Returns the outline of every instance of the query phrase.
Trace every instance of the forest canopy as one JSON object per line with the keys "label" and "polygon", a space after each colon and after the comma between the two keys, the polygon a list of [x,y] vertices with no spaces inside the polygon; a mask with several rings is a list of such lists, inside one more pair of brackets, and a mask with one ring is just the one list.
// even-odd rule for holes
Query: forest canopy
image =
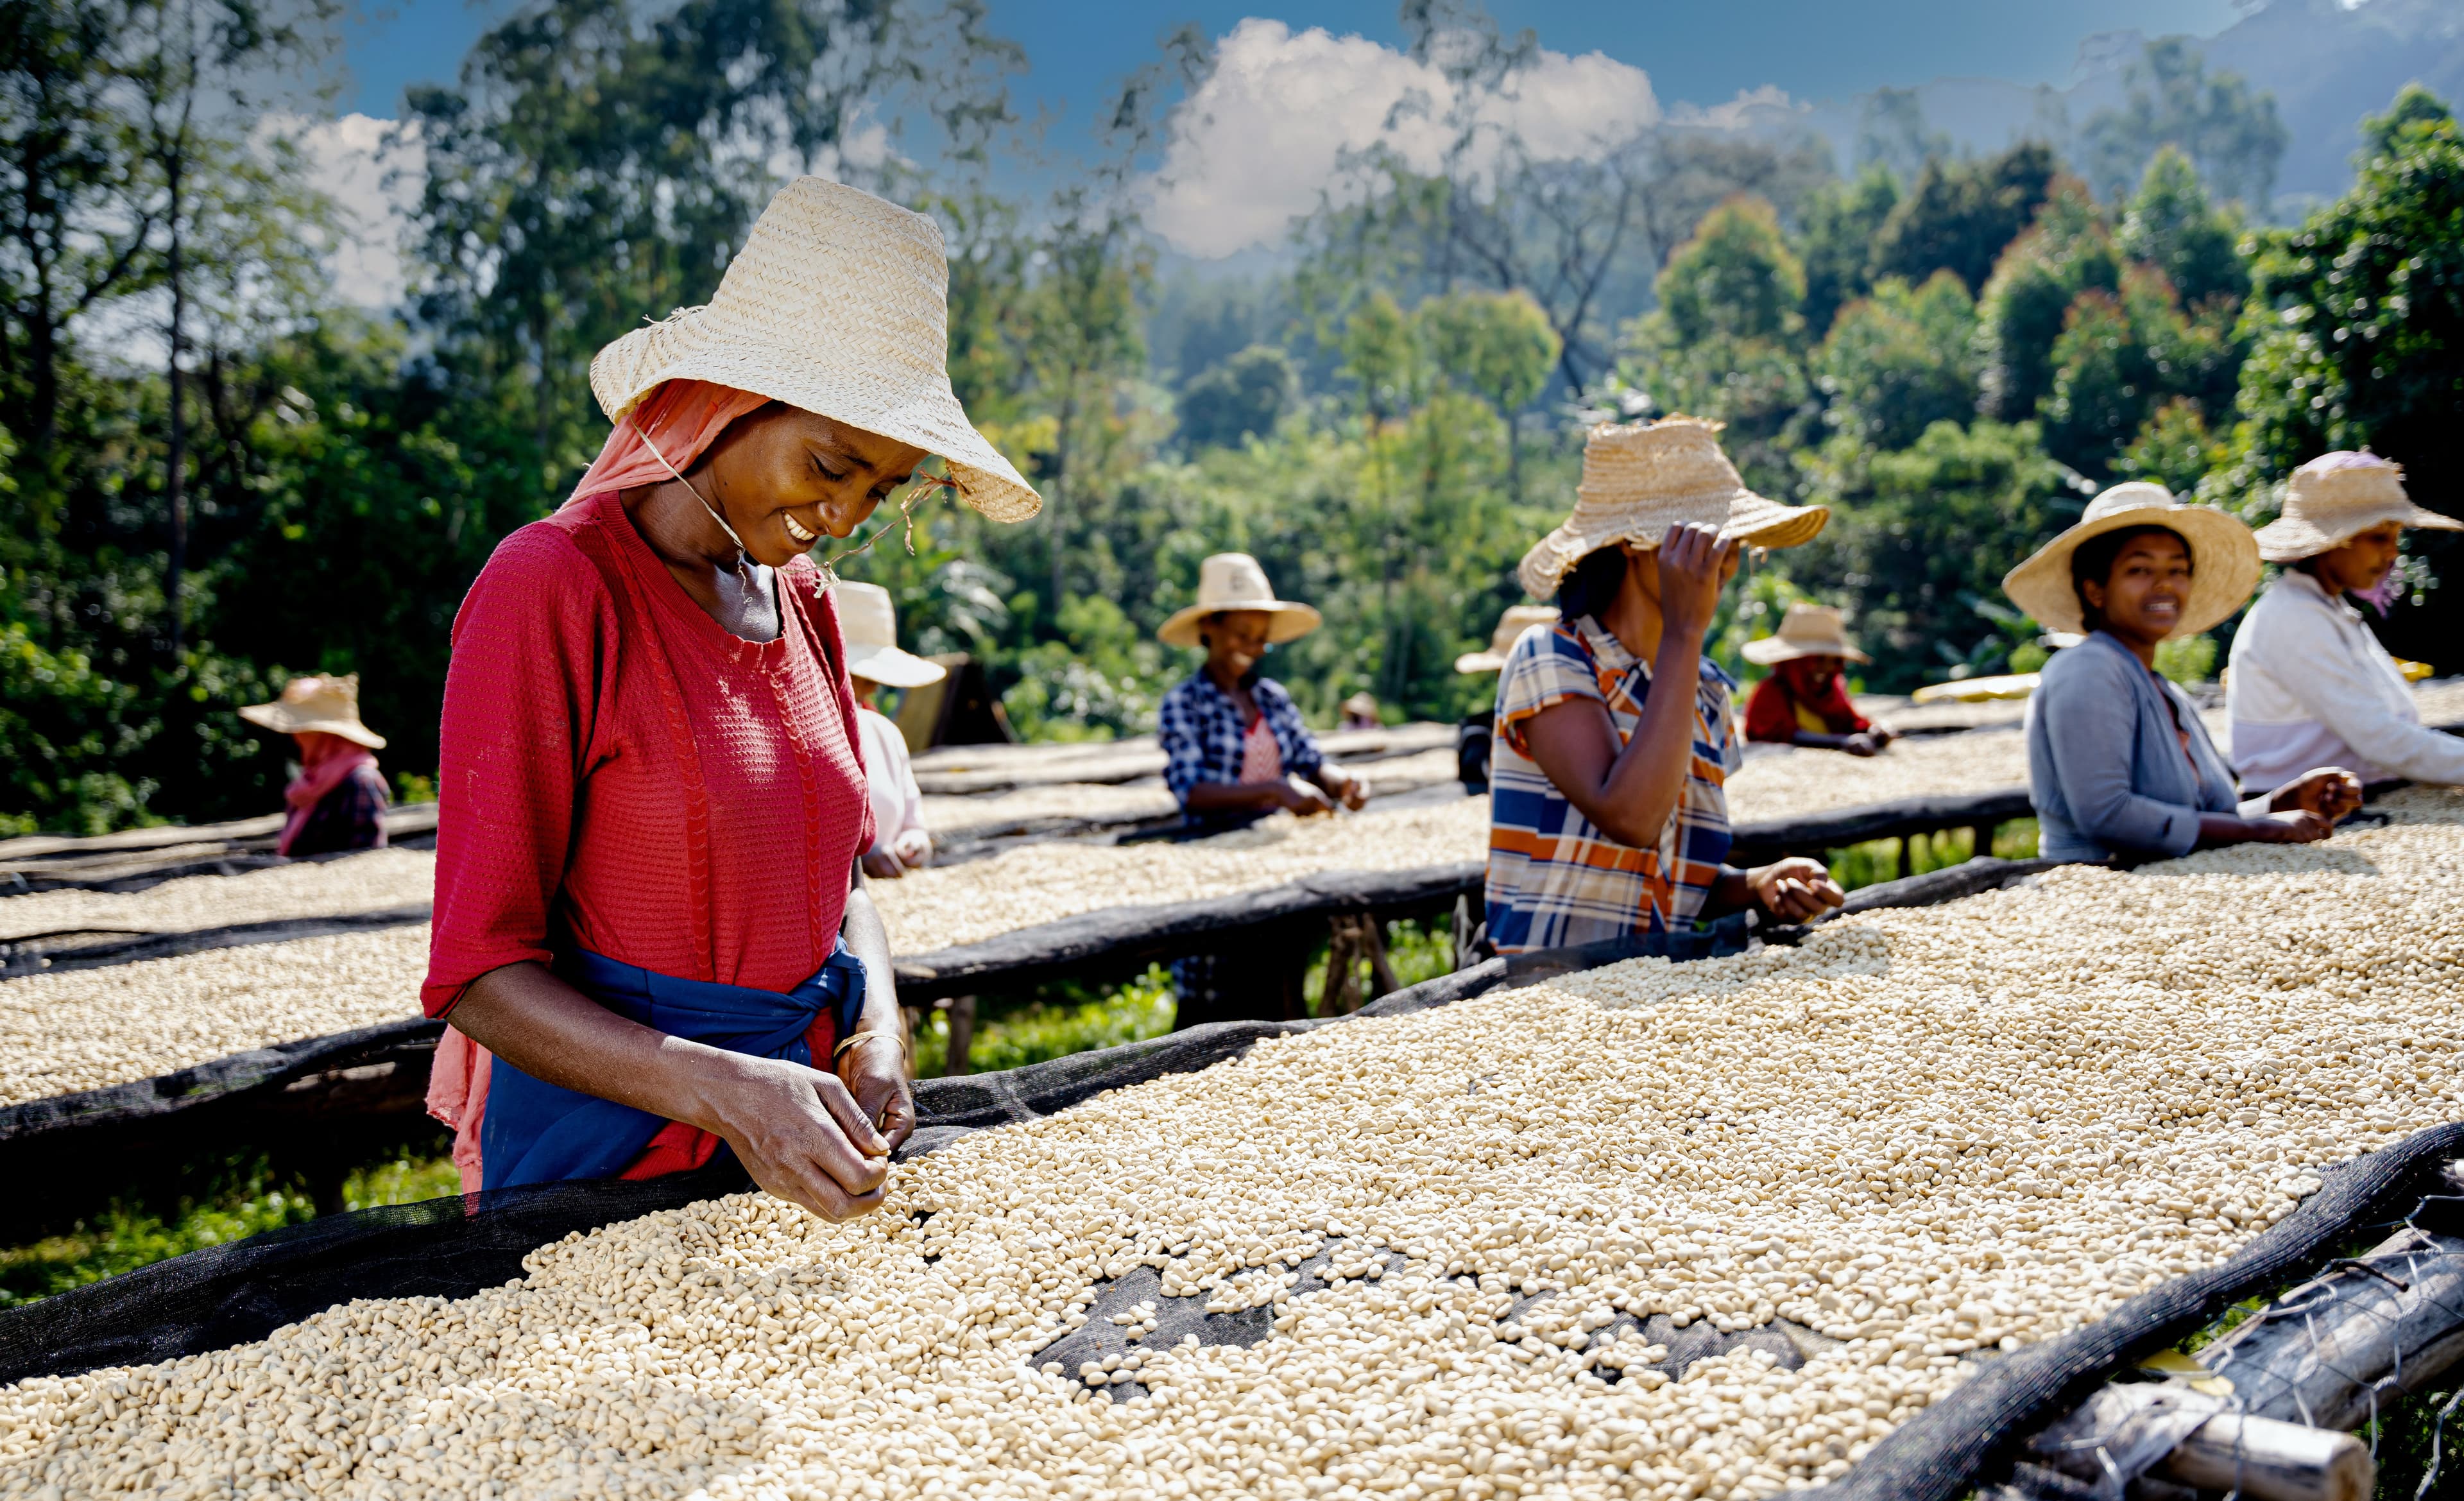
{"label": "forest canopy", "polygon": [[[1862,685],[1882,693],[2028,660],[2038,632],[2000,597],[1998,578],[2105,483],[2143,476],[2263,519],[2292,467],[2324,448],[2369,446],[2407,464],[2416,497],[2450,510],[2464,475],[2464,139],[2445,102],[2411,88],[2370,121],[2348,192],[2284,223],[2268,199],[2285,138],[2271,102],[2177,39],[2151,44],[2128,72],[2124,100],[2067,135],[1963,155],[1896,94],[1845,156],[1808,134],[1656,121],[1573,158],[1534,150],[1484,103],[1519,89],[1537,49],[1475,16],[1407,6],[1412,49],[1453,85],[1436,157],[1364,152],[1262,270],[1238,274],[1171,256],[1141,221],[1139,189],[1173,102],[1212,65],[1203,38],[1177,33],[1100,112],[1099,159],[1037,195],[1003,192],[1023,53],[969,0],[692,0],[649,12],[605,0],[534,0],[491,27],[452,78],[411,91],[403,130],[421,154],[407,298],[384,313],[341,301],[326,262],[348,226],[301,167],[301,103],[261,84],[317,73],[335,19],[316,3],[276,14],[247,0],[29,0],[0,29],[0,833],[233,816],[276,806],[286,752],[231,713],[301,671],[356,672],[399,793],[429,795],[452,612],[495,541],[560,502],[606,433],[585,380],[591,354],[640,319],[701,301],[785,173],[838,175],[935,216],[951,247],[950,373],[971,413],[1047,497],[1038,522],[1001,529],[944,506],[847,570],[891,588],[914,649],[976,653],[1021,732],[1049,739],[1140,734],[1188,660],[1154,640],[1210,552],[1245,549],[1329,623],[1268,664],[1314,719],[1363,688],[1394,717],[1455,717],[1488,693],[1450,668],[1520,596],[1512,565],[1569,505],[1588,422],[1684,412],[1714,418],[1750,485],[1836,511],[1815,544],[1767,560],[1729,596],[1716,648],[1727,666],[1798,596],[1842,604],[1875,660]],[[2462,670],[2452,549],[2416,544],[2383,631],[2397,653]]]}

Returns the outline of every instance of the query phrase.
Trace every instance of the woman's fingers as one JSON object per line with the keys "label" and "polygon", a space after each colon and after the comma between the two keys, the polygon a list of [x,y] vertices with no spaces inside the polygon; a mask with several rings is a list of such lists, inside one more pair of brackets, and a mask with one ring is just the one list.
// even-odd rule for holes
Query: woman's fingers
{"label": "woman's fingers", "polygon": [[[865,1108],[837,1075],[816,1071],[814,1090],[823,1108],[839,1128],[838,1137],[850,1153],[861,1154],[866,1169],[886,1157],[891,1149],[876,1131]],[[854,1187],[855,1181],[837,1171],[833,1162],[833,1176]]]}

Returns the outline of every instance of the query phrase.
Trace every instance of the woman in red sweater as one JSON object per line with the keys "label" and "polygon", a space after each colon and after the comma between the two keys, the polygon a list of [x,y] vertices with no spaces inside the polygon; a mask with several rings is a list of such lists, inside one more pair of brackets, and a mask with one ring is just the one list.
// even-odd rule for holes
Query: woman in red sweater
{"label": "woman in red sweater", "polygon": [[564,508],[501,542],[457,614],[442,727],[437,894],[426,1010],[450,1021],[429,1104],[454,1127],[466,1181],[489,1188],[580,1178],[643,1178],[699,1166],[731,1150],[763,1188],[836,1219],[878,1203],[891,1152],[914,1125],[885,933],[856,869],[872,832],[854,702],[828,575],[804,556],[822,536],[847,538],[891,492],[948,484],[996,520],[1031,517],[1039,498],[965,419],[943,374],[946,267],[934,223],[857,190],[808,177],[781,190],[708,304],[627,335],[593,361],[593,387],[617,428]]}
{"label": "woman in red sweater", "polygon": [[1887,727],[1875,725],[1856,711],[1845,687],[1844,670],[1847,660],[1868,663],[1872,660],[1846,638],[1838,609],[1801,602],[1791,606],[1776,634],[1748,642],[1741,651],[1748,661],[1773,669],[1771,674],[1755,687],[1747,706],[1747,737],[1752,740],[1841,750],[1859,757],[1872,756],[1887,746],[1896,736]]}

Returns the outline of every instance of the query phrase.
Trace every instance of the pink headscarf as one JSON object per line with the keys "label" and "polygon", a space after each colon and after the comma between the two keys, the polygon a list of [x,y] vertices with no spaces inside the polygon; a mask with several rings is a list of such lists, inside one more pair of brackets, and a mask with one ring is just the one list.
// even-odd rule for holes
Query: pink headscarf
{"label": "pink headscarf", "polygon": [[659,483],[678,477],[702,456],[733,423],[769,404],[771,398],[698,380],[671,380],[657,387],[613,429],[602,451],[565,502],[569,505],[600,493]]}
{"label": "pink headscarf", "polygon": [[371,751],[338,735],[314,731],[294,734],[300,755],[301,770],[286,787],[285,798],[290,811],[276,846],[276,853],[287,856],[315,807],[360,766],[377,764]]}
{"label": "pink headscarf", "polygon": [[[566,502],[568,506],[595,495],[679,479],[733,423],[769,404],[769,397],[698,380],[673,380],[661,385],[618,424]],[[480,1143],[492,1067],[492,1055],[449,1023],[435,1052],[426,1102],[429,1113],[454,1132],[451,1153],[467,1194],[479,1191],[483,1168]]]}

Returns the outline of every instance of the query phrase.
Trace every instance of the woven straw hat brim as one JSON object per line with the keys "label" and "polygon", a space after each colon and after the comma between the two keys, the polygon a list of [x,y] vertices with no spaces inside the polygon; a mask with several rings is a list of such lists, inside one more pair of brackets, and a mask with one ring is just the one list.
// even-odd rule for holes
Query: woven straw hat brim
{"label": "woven straw hat brim", "polygon": [[1487,651],[1481,651],[1461,655],[1454,662],[1454,672],[1460,674],[1469,674],[1501,672],[1508,659],[1503,654]]}
{"label": "woven straw hat brim", "polygon": [[370,749],[383,749],[386,743],[385,739],[356,720],[297,717],[280,702],[241,706],[237,711],[241,717],[253,723],[283,734],[323,733],[332,734]]}
{"label": "woven straw hat brim", "polygon": [[2163,526],[2182,535],[2189,546],[2193,566],[2192,585],[2181,620],[2170,635],[2176,638],[2203,632],[2233,615],[2251,597],[2263,569],[2254,533],[2239,519],[2208,506],[2143,506],[2117,512],[2065,530],[2007,574],[2002,584],[2007,596],[2033,619],[2053,631],[2083,632],[2086,628],[2070,574],[2070,558],[2082,543],[2109,532],[2142,526]]}
{"label": "woven straw hat brim", "polygon": [[1654,500],[1647,513],[1639,506],[1583,524],[1573,519],[1548,534],[1528,552],[1517,574],[1526,591],[1536,599],[1552,599],[1565,574],[1589,554],[1604,546],[1628,541],[1657,546],[1672,524],[1686,521],[1720,524],[1722,539],[1753,546],[1775,549],[1793,547],[1812,540],[1828,523],[1827,506],[1789,507],[1749,492],[1732,492],[1672,501]]}
{"label": "woven straw hat brim", "polygon": [[919,381],[937,384],[938,389],[912,389],[904,398],[891,395],[876,378],[821,363],[810,354],[728,339],[709,329],[708,309],[693,309],[629,332],[601,351],[590,365],[593,389],[611,421],[619,421],[657,386],[671,380],[694,379],[746,390],[946,457],[969,505],[992,520],[1013,523],[1033,518],[1041,509],[1041,497],[1004,456],[978,432],[938,371],[913,371]]}
{"label": "woven straw hat brim", "polygon": [[1812,656],[1835,656],[1862,664],[1871,664],[1872,658],[1843,638],[1827,642],[1791,639],[1776,634],[1748,642],[1740,650],[1746,660],[1756,665],[1772,666],[1784,661]]}
{"label": "woven straw hat brim", "polygon": [[940,681],[948,675],[946,668],[892,646],[861,647],[850,644],[847,663],[848,674],[892,688],[907,689],[924,686]]}
{"label": "woven straw hat brim", "polygon": [[1166,645],[1177,648],[1199,647],[1200,621],[1214,613],[1238,611],[1263,611],[1273,617],[1269,623],[1267,643],[1281,645],[1310,633],[1321,627],[1323,617],[1315,607],[1303,604],[1269,599],[1255,601],[1233,601],[1187,606],[1171,616],[1157,631],[1158,639]]}
{"label": "woven straw hat brim", "polygon": [[2287,514],[2255,531],[2260,557],[2268,563],[2288,563],[2310,558],[2342,545],[2363,531],[2393,519],[2409,529],[2464,530],[2464,521],[2418,507],[2408,500],[2395,501],[2339,519],[2332,527],[2323,527],[2311,519]]}

